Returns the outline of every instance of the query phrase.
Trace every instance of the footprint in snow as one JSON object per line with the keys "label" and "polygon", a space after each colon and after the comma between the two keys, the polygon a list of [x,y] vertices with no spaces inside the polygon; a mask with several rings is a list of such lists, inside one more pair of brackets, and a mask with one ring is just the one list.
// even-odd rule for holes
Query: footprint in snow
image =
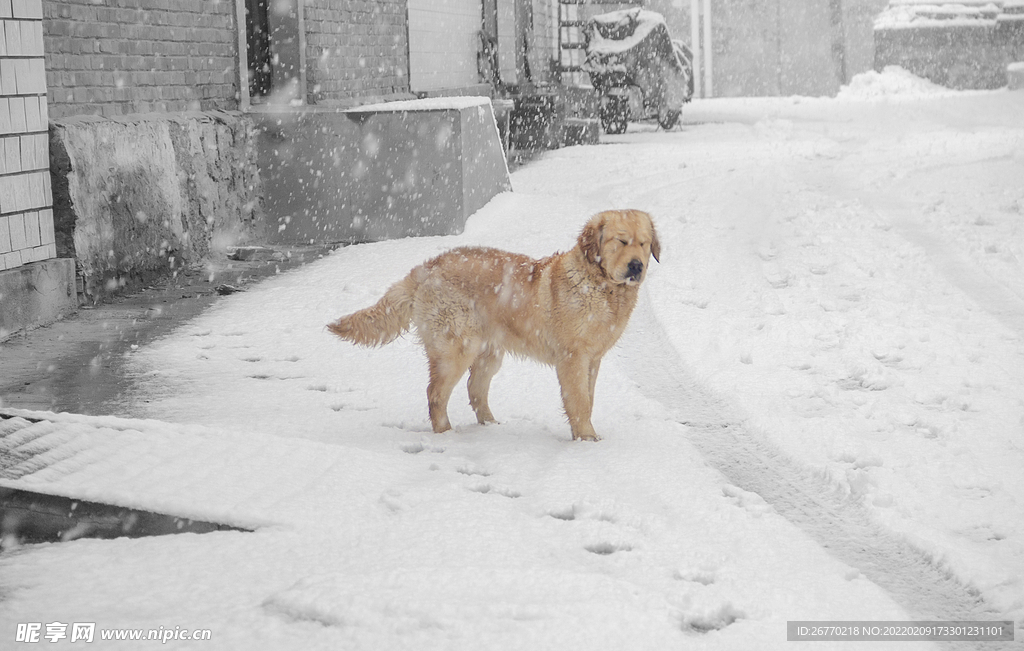
{"label": "footprint in snow", "polygon": [[495,486],[491,484],[479,484],[470,486],[468,490],[482,494],[495,494],[514,499],[521,497],[521,493],[512,489]]}
{"label": "footprint in snow", "polygon": [[622,551],[630,551],[634,548],[626,543],[619,543],[601,542],[583,546],[585,550],[594,554],[601,555],[610,555]]}
{"label": "footprint in snow", "polygon": [[682,626],[684,630],[702,634],[726,628],[739,619],[744,619],[746,615],[742,610],[738,609],[730,603],[726,602],[716,608],[697,613],[688,613],[683,615]]}
{"label": "footprint in snow", "polygon": [[682,581],[701,584],[706,586],[715,582],[716,574],[714,570],[703,568],[694,568],[686,570],[676,570],[673,575],[675,579]]}
{"label": "footprint in snow", "polygon": [[[435,445],[429,442],[429,440],[422,439],[418,442],[411,442],[400,444],[399,449],[408,454],[418,454],[425,451],[436,453],[441,453],[445,452],[445,448],[442,446]],[[401,429],[408,429],[400,426],[395,426]]]}
{"label": "footprint in snow", "polygon": [[491,475],[489,471],[481,469],[471,464],[463,465],[456,468],[456,472],[469,476],[478,476],[487,477]]}
{"label": "footprint in snow", "polygon": [[613,524],[618,524],[618,519],[614,514],[604,510],[595,510],[579,504],[575,504],[562,508],[549,510],[546,515],[555,519],[566,521],[573,521],[579,518],[595,521],[606,522]]}
{"label": "footprint in snow", "polygon": [[[606,523],[618,526],[618,518],[613,514],[603,510],[595,510],[579,504],[574,504],[566,507],[548,510],[545,515],[554,519],[566,522],[588,522]],[[584,545],[584,550],[593,554],[604,556],[615,554],[619,552],[626,552],[634,550],[634,545],[620,540],[613,542],[606,539],[601,541]]]}

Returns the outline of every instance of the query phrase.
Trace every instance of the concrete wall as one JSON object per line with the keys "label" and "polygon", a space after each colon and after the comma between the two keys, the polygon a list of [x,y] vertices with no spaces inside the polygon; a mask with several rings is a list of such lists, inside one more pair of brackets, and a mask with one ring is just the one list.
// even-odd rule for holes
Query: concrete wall
{"label": "concrete wall", "polygon": [[855,75],[874,69],[874,54],[875,50],[874,33],[875,18],[881,13],[887,4],[887,0],[842,0],[842,15],[844,34],[844,46],[846,77],[845,82],[849,82]]}
{"label": "concrete wall", "polygon": [[[716,0],[712,4],[712,35],[715,96],[833,95],[855,75],[872,69],[874,64],[873,20],[886,7],[886,0]],[[651,0],[650,7],[664,14],[674,38],[690,43],[690,1],[682,2],[683,10],[666,0]]]}
{"label": "concrete wall", "polygon": [[200,261],[214,249],[262,237],[261,183],[256,164],[255,137],[251,119],[237,114],[214,112],[167,115],[154,114],[109,118],[82,116],[53,122],[51,134],[51,170],[54,180],[54,209],[58,249],[62,255],[76,258],[84,277],[86,294],[94,301],[129,284]]}
{"label": "concrete wall", "polygon": [[766,2],[752,2],[748,0],[722,0],[712,4],[712,36],[714,79],[713,90],[714,96],[808,95],[813,96],[834,95],[844,81],[842,68],[836,57],[835,37],[830,0],[770,0]]}
{"label": "concrete wall", "polygon": [[476,98],[451,98],[392,103],[344,111],[308,108],[260,114],[260,167],[263,177],[271,242],[292,243],[341,241],[356,242],[420,235],[445,235],[461,232],[467,217],[500,192],[512,189],[489,100]]}
{"label": "concrete wall", "polygon": [[1024,16],[1016,20],[1008,17],[998,20],[945,26],[933,24],[924,26],[876,29],[875,69],[881,70],[888,65],[898,65],[917,75],[944,86],[957,89],[996,89],[1007,85],[1007,66],[1012,62],[1024,60]]}
{"label": "concrete wall", "polygon": [[18,332],[50,323],[73,311],[77,304],[75,289],[75,265],[72,259],[48,259],[0,272],[0,342]]}
{"label": "concrete wall", "polygon": [[477,53],[480,48],[480,31],[482,27],[482,0],[409,0],[410,90],[425,93],[464,88],[479,84]]}

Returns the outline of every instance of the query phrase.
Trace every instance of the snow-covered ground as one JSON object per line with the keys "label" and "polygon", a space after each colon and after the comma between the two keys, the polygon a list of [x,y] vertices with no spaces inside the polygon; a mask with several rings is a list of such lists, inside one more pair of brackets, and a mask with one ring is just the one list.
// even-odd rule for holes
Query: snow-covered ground
{"label": "snow-covered ground", "polygon": [[[728,99],[696,101],[684,109],[685,126],[668,134],[640,124],[601,145],[554,151],[512,175],[514,192],[499,196],[471,218],[463,235],[355,245],[229,298],[173,335],[131,354],[138,381],[123,414],[205,427],[181,436],[197,470],[161,503],[229,523],[265,522],[257,531],[48,545],[0,556],[0,622],[88,621],[102,628],[210,628],[212,649],[786,649],[786,620],[904,620],[942,615],[930,584],[895,591],[870,568],[826,548],[814,526],[736,482],[785,467],[781,482],[822,488],[808,498],[841,530],[846,508],[872,523],[860,547],[884,538],[909,542],[935,574],[981,592],[985,605],[953,613],[1016,620],[1020,641],[1024,616],[1024,92],[946,92],[892,70],[859,78],[836,99]],[[603,442],[571,442],[553,369],[508,359],[490,393],[498,425],[478,426],[460,387],[449,408],[455,431],[435,436],[426,417],[426,362],[412,335],[380,350],[360,350],[327,334],[325,323],[373,302],[412,266],[452,246],[481,243],[541,257],[570,247],[587,216],[608,207],[636,207],[653,213],[662,244],[629,331],[602,367],[593,421]],[[137,495],[109,481],[104,496],[130,506]],[[158,460],[176,436],[172,427],[152,449]],[[226,500],[223,477],[245,487]],[[899,649],[937,648],[929,643],[900,643]],[[892,648],[892,643],[861,643],[856,648]]]}

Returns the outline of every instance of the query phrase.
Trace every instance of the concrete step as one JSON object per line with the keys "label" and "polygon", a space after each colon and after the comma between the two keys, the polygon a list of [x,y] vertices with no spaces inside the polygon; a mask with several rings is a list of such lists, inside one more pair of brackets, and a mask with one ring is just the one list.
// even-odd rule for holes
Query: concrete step
{"label": "concrete step", "polygon": [[600,131],[600,125],[599,120],[590,118],[567,118],[565,121],[565,127],[562,146],[585,145],[594,145],[599,143]]}
{"label": "concrete step", "polygon": [[[41,540],[128,535],[157,535],[181,527],[198,532],[227,529],[249,530],[318,520],[340,497],[310,484],[331,476],[351,459],[370,453],[332,445],[249,432],[245,433],[155,421],[9,409],[0,409],[0,520],[6,545]],[[376,457],[365,463],[382,464]]]}

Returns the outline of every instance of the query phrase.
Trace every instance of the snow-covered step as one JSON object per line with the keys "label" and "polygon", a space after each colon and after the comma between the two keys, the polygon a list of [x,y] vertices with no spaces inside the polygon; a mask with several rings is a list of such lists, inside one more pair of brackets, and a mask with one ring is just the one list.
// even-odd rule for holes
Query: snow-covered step
{"label": "snow-covered step", "polygon": [[153,420],[139,420],[5,409],[0,410],[0,488],[50,495],[246,529],[289,524],[318,515],[324,504],[319,504],[314,490],[312,499],[294,498],[341,464],[364,452],[301,440],[172,424]]}

